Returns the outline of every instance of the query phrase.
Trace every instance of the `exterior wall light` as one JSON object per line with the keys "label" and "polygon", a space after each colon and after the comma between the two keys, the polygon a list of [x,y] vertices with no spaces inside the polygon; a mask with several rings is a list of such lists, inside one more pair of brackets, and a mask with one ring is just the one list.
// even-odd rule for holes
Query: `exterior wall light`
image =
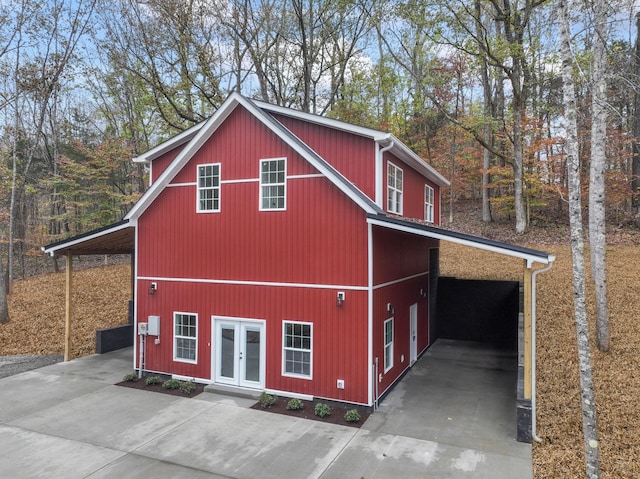
{"label": "exterior wall light", "polygon": [[149,293],[150,295],[154,295],[157,290],[157,283],[153,282],[152,282],[149,287]]}
{"label": "exterior wall light", "polygon": [[338,307],[342,307],[346,297],[345,292],[339,292],[337,293],[336,302],[336,306]]}
{"label": "exterior wall light", "polygon": [[422,288],[420,290],[420,296],[422,299],[426,299],[427,295],[426,289]]}

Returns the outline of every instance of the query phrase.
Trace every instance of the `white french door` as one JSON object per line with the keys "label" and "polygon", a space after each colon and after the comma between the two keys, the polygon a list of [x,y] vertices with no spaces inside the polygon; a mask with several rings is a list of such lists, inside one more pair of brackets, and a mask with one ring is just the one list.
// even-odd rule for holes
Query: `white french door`
{"label": "white french door", "polygon": [[265,343],[264,322],[257,320],[226,318],[219,318],[213,317],[214,326],[213,351],[214,381],[218,383],[255,389],[264,389],[265,363]]}

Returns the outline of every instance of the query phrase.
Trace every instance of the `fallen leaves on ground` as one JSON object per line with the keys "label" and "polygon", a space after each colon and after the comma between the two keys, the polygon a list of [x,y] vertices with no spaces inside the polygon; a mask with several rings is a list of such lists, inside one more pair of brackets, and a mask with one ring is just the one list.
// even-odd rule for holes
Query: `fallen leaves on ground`
{"label": "fallen leaves on ground", "polygon": [[[8,298],[10,318],[10,323],[0,325],[0,355],[35,354],[64,354],[65,314],[65,272],[37,276],[26,280],[14,282],[11,293]],[[131,298],[131,274],[129,265],[116,265],[99,268],[87,269],[73,272],[73,308],[71,338],[71,358],[79,357],[95,353],[95,330],[128,323],[128,302]]]}

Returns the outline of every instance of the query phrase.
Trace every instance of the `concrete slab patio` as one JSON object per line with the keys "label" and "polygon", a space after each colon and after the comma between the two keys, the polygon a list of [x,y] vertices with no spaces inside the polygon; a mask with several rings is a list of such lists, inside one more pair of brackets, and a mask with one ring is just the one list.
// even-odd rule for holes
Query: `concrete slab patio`
{"label": "concrete slab patio", "polygon": [[252,400],[206,393],[194,398],[184,398],[114,386],[131,368],[132,349],[79,359],[0,379],[0,477],[25,478],[126,478],[143,477],[166,478],[383,478],[416,477],[531,478],[530,445],[515,443],[515,415],[512,429],[508,423],[516,404],[495,391],[507,381],[502,359],[480,349],[464,352],[453,343],[439,342],[426,353],[360,430],[251,410]]}

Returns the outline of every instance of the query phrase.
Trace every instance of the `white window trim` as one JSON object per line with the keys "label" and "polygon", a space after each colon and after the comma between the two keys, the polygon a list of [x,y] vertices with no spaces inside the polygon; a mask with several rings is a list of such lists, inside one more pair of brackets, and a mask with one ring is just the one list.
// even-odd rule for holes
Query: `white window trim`
{"label": "white window trim", "polygon": [[[434,223],[435,217],[435,193],[434,188],[429,185],[425,184],[425,221],[430,223]],[[431,201],[429,204],[428,200],[430,196]]]}
{"label": "white window trim", "polygon": [[[403,186],[404,188],[404,177],[403,170],[396,165],[389,161],[387,164],[387,199],[386,197],[387,205],[387,210],[392,213],[400,215],[404,214],[403,213],[403,201],[404,197],[403,192],[403,188],[399,189],[389,184],[390,169],[394,169],[394,178],[398,179],[397,178],[398,171],[402,174],[402,178]],[[390,193],[393,192],[394,201],[393,202],[394,209],[390,208],[389,201]],[[398,200],[398,194],[400,199]]]}
{"label": "white window trim", "polygon": [[[197,364],[198,352],[198,314],[196,313],[190,312],[174,311],[173,316],[172,332],[173,338],[173,360],[176,362],[180,362],[192,364]],[[195,337],[185,336],[180,336],[176,335],[176,323],[177,315],[184,315],[195,316]],[[178,338],[195,340],[195,360],[186,359],[177,357],[177,340]]]}
{"label": "white window trim", "polygon": [[[259,211],[286,211],[287,207],[287,158],[285,157],[277,157],[275,158],[269,158],[261,159],[259,163]],[[279,161],[284,160],[284,183],[271,183],[263,184],[262,179],[262,165],[266,162]],[[263,198],[262,193],[264,185],[277,186],[284,185],[284,206],[281,208],[263,208]]]}
{"label": "white window trim", "polygon": [[[204,164],[198,164],[196,167],[196,213],[217,213],[221,211],[221,183],[222,185],[221,176],[221,163],[208,163]],[[208,187],[204,188],[199,186],[200,182],[200,177],[199,173],[200,171],[200,167],[206,167],[209,166],[218,166],[218,176],[219,182],[217,187]],[[200,191],[205,190],[215,190],[218,189],[218,208],[210,209],[201,209],[200,196]]]}
{"label": "white window trim", "polygon": [[[282,325],[282,376],[297,378],[309,380],[313,380],[313,323],[300,321],[287,320],[283,320]],[[293,324],[306,325],[310,326],[310,349],[308,350],[310,359],[309,360],[309,375],[307,375],[292,373],[286,371],[286,356],[285,352],[288,350],[298,351],[302,351],[306,352],[307,350],[295,348],[286,348],[285,346],[286,328],[287,324]]]}
{"label": "white window trim", "polygon": [[[383,332],[383,342],[384,346],[383,351],[383,359],[384,373],[386,373],[393,368],[394,362],[394,335],[395,337],[394,328],[394,316],[384,321]],[[387,325],[390,321],[391,325],[391,335],[392,335],[390,343],[387,344],[386,339],[386,335]],[[390,350],[389,358],[390,356],[390,364],[386,365],[386,351],[388,347]]]}

